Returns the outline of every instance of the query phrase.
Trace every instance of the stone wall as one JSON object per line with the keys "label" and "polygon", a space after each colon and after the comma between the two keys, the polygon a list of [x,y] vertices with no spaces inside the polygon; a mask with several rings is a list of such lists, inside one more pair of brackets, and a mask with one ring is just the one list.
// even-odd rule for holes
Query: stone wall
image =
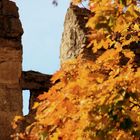
{"label": "stone wall", "polygon": [[12,133],[11,122],[13,119],[15,115],[21,115],[22,113],[22,96],[21,92],[22,92],[20,84],[20,80],[22,68],[22,54],[21,35],[23,34],[23,30],[20,22],[18,13],[18,9],[15,4],[15,3],[8,0],[0,0],[0,139],[3,140],[9,140],[10,138],[10,134]]}
{"label": "stone wall", "polygon": [[[19,21],[18,9],[15,4],[15,3],[8,0],[0,0],[0,140],[10,140],[10,136],[12,132],[11,123],[15,115],[22,115],[22,90],[26,89],[31,91],[30,106],[30,113],[27,117],[31,119],[30,115],[32,112],[31,108],[38,95],[43,93],[43,91],[47,91],[52,85],[50,81],[51,75],[43,74],[34,71],[22,72],[22,53],[21,36],[23,33],[23,31],[20,20]],[[60,52],[60,58],[61,64],[70,59],[75,58],[82,52],[89,57],[91,52],[93,52],[88,49],[83,49],[87,42],[86,38],[87,30],[85,27],[85,24],[87,20],[87,15],[89,15],[89,10],[79,8],[75,6],[71,6],[68,10],[66,16],[64,26],[64,31],[62,37]],[[25,128],[20,128],[23,129]]]}
{"label": "stone wall", "polygon": [[32,112],[32,108],[35,101],[37,101],[37,99],[38,95],[43,94],[45,92],[47,92],[52,85],[51,81],[50,80],[52,76],[53,75],[44,74],[39,72],[33,71],[23,71],[22,74],[21,82],[22,90],[29,90],[30,92],[29,110],[29,114],[30,113]]}
{"label": "stone wall", "polygon": [[64,27],[64,31],[62,37],[60,49],[60,63],[62,64],[66,61],[70,59],[77,58],[77,56],[83,52],[85,51],[84,46],[85,46],[87,42],[86,38],[87,30],[85,27],[85,25],[87,21],[87,17],[88,17],[90,13],[89,10],[88,10],[84,8],[80,8],[76,6],[71,5],[70,8],[68,8],[65,18]]}

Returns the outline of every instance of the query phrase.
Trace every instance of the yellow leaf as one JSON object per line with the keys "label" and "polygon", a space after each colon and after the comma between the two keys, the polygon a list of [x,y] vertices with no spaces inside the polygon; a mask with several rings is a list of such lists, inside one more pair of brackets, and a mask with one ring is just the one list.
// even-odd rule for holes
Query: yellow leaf
{"label": "yellow leaf", "polygon": [[61,70],[60,70],[56,72],[51,79],[52,83],[54,83],[63,76],[63,74]]}
{"label": "yellow leaf", "polygon": [[15,122],[19,120],[23,120],[25,118],[22,116],[15,116],[14,120]]}
{"label": "yellow leaf", "polygon": [[134,52],[127,49],[125,50],[123,50],[123,52],[126,57],[131,59],[134,58],[135,55]]}
{"label": "yellow leaf", "polygon": [[139,26],[137,25],[139,24],[135,24],[134,27],[135,30],[138,31],[140,30]]}
{"label": "yellow leaf", "polygon": [[51,138],[51,140],[59,140],[59,133],[57,131],[56,134],[55,132]]}
{"label": "yellow leaf", "polygon": [[18,122],[22,121],[23,119],[24,121],[24,117],[22,116],[15,116],[15,117],[12,123],[12,128],[15,129],[17,128],[18,124]]}
{"label": "yellow leaf", "polygon": [[32,108],[33,109],[37,108],[39,106],[39,102],[34,102],[34,104]]}
{"label": "yellow leaf", "polygon": [[102,83],[104,81],[104,77],[97,77],[96,79],[98,83]]}

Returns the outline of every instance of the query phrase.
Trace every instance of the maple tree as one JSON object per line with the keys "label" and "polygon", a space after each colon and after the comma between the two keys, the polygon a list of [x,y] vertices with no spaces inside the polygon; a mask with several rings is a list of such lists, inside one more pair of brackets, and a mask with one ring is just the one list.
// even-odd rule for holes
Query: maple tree
{"label": "maple tree", "polygon": [[[63,64],[60,70],[53,75],[52,79],[53,87],[48,91],[38,97],[40,101],[35,103],[33,108],[36,109],[35,121],[26,128],[25,132],[19,133],[19,138],[27,140],[140,140],[140,63],[140,9],[136,0],[89,0],[89,9],[91,14],[86,25],[89,31],[87,36],[89,44],[85,47],[92,49],[93,55],[98,54],[95,61],[84,59],[80,56],[76,59],[70,60]],[[82,2],[82,0],[73,0],[74,5]],[[16,128],[16,124],[17,120],[22,118],[16,118],[12,125]]]}

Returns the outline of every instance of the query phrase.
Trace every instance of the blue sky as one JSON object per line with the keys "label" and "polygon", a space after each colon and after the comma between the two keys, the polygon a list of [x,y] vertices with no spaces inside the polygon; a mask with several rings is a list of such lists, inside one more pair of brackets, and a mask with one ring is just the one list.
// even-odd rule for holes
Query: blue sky
{"label": "blue sky", "polygon": [[[52,6],[52,0],[16,0],[17,5],[19,8],[20,17],[24,31],[24,34],[22,38],[23,50],[23,70],[33,70],[38,71],[44,73],[51,74],[55,72],[55,71],[59,69],[59,51],[60,45],[63,29],[64,18],[66,13],[66,11],[69,5],[69,0],[61,0],[57,1],[60,2],[56,8],[53,4]],[[24,99],[24,106],[23,113],[26,114],[28,113],[28,103],[29,95],[27,91],[24,91],[23,95]]]}

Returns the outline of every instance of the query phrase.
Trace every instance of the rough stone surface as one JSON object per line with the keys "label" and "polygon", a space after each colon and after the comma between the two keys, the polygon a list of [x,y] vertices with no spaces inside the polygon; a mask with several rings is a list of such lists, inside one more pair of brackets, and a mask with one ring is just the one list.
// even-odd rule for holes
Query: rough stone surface
{"label": "rough stone surface", "polygon": [[50,80],[52,76],[50,75],[44,74],[39,72],[33,71],[23,71],[22,74],[21,85],[23,90],[30,90],[30,94],[29,109],[30,113],[32,111],[32,107],[35,101],[37,101],[37,99],[38,95],[43,94],[44,90],[45,91],[47,92],[52,85]]}
{"label": "rough stone surface", "polygon": [[21,36],[23,32],[19,18],[18,11],[18,9],[14,2],[12,2],[8,0],[1,0],[0,3],[0,139],[3,140],[11,140],[10,136],[12,132],[11,122],[15,116],[16,115],[22,115],[22,90],[20,85],[20,81],[22,68],[22,53]]}
{"label": "rough stone surface", "polygon": [[60,49],[60,63],[62,64],[66,61],[70,59],[76,58],[84,51],[84,47],[87,41],[86,40],[87,29],[85,28],[85,24],[87,20],[87,15],[88,17],[90,13],[89,10],[82,8],[80,8],[76,6],[71,6],[67,11],[66,18],[65,16],[64,28],[64,32],[63,32],[61,44]]}
{"label": "rough stone surface", "polygon": [[48,91],[48,90],[51,86],[51,82],[50,80],[52,76],[53,75],[44,74],[39,72],[33,71],[24,71],[22,72],[22,76],[21,85],[23,90],[37,90]]}

